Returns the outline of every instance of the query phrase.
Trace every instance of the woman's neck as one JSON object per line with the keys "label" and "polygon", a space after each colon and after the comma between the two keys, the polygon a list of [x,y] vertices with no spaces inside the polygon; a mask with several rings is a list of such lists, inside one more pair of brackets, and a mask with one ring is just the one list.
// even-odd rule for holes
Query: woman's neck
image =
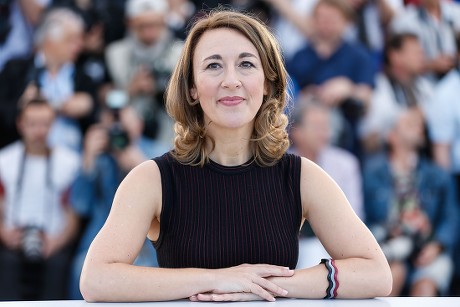
{"label": "woman's neck", "polygon": [[[213,138],[214,142],[214,149],[209,154],[209,158],[216,163],[226,166],[235,166],[243,164],[250,160],[253,155],[252,145],[250,140],[252,132],[248,128],[234,129],[224,129],[214,126],[208,130],[207,135]],[[211,142],[209,140],[208,145],[210,151],[212,147]]]}

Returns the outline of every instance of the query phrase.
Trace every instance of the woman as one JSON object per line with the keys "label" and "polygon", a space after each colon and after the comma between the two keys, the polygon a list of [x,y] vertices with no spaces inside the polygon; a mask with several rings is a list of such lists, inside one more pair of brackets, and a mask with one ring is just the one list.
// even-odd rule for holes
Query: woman
{"label": "woman", "polygon": [[[112,210],[104,226],[91,245],[81,276],[81,291],[86,301],[157,301],[189,298],[193,301],[238,301],[263,299],[274,302],[275,297],[318,298],[328,297],[361,298],[388,295],[392,280],[388,265],[375,239],[353,212],[340,189],[320,168],[306,159],[286,154],[288,141],[285,129],[287,120],[283,113],[286,97],[286,74],[277,42],[259,21],[239,13],[222,11],[213,13],[195,23],[186,41],[182,56],[171,79],[167,94],[167,109],[176,122],[175,150],[163,156],[146,162],[132,170],[121,184],[114,199]],[[311,268],[294,271],[298,255],[298,232],[304,220],[308,220],[317,235],[335,261],[327,260]],[[146,234],[156,247],[160,268],[135,267],[132,263],[140,249]]]}

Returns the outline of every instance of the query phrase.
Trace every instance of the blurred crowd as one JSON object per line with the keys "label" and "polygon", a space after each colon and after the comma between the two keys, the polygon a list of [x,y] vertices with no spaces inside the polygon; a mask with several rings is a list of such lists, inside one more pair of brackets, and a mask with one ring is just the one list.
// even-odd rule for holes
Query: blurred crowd
{"label": "blurred crowd", "polygon": [[[81,299],[78,284],[83,261],[89,246],[108,216],[115,191],[126,174],[139,163],[172,149],[174,134],[173,122],[166,113],[163,98],[169,78],[180,55],[189,24],[209,10],[219,6],[249,12],[267,24],[280,42],[290,79],[291,95],[286,111],[290,119],[291,152],[307,157],[322,167],[342,189],[356,213],[370,229],[380,244],[391,266],[394,282],[392,296],[460,296],[460,117],[460,45],[460,1],[444,0],[127,0],[0,0],[0,300]],[[301,231],[299,268],[315,264],[326,253],[306,222]],[[147,239],[135,263],[146,266],[157,266],[155,251]]]}

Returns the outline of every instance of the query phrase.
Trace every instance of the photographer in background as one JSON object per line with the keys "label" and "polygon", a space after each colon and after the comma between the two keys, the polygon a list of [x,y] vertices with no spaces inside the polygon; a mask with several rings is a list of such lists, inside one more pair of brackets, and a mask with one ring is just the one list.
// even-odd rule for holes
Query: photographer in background
{"label": "photographer in background", "polygon": [[418,153],[424,143],[424,120],[419,108],[412,107],[401,111],[399,115],[390,126],[387,137],[388,153],[369,161],[364,170],[364,191],[366,222],[380,244],[392,270],[393,278],[393,286],[392,295],[398,296],[406,293],[411,296],[429,296],[446,295],[453,272],[452,254],[458,231],[458,218],[455,195],[455,191],[451,175]]}
{"label": "photographer in background", "polygon": [[0,147],[13,141],[18,137],[14,135],[15,129],[14,121],[17,109],[16,105],[19,98],[24,92],[34,91],[38,89],[48,102],[58,112],[48,137],[51,145],[64,145],[78,151],[81,146],[82,131],[93,121],[94,113],[96,109],[94,105],[95,86],[89,76],[81,69],[74,64],[81,50],[84,24],[80,16],[68,9],[61,8],[49,11],[44,17],[35,35],[36,53],[28,59],[9,60],[0,76],[0,84],[5,85],[0,87],[0,104],[4,112],[0,113],[0,127],[3,133],[0,137]]}
{"label": "photographer in background", "polygon": [[[159,143],[142,136],[143,126],[143,121],[133,107],[126,106],[128,97],[123,91],[113,90],[107,96],[107,103],[108,108],[102,111],[101,123],[95,125],[90,128],[85,136],[83,156],[83,166],[71,190],[70,201],[75,211],[87,222],[73,262],[70,280],[70,289],[69,293],[71,299],[83,299],[79,290],[79,280],[85,256],[92,241],[103,225],[110,211],[112,202],[115,192],[125,175],[135,166],[148,159],[162,154],[168,150]],[[156,265],[156,259],[155,252],[151,243],[146,241],[141,256],[137,259],[136,264],[147,266]]]}
{"label": "photographer in background", "polygon": [[383,150],[385,138],[384,131],[394,120],[402,110],[411,107],[419,107],[427,114],[426,109],[431,105],[435,107],[436,103],[430,103],[433,96],[433,87],[430,81],[424,75],[424,66],[425,58],[423,49],[416,35],[409,33],[399,33],[389,37],[385,45],[384,52],[384,63],[383,70],[377,75],[376,82],[376,86],[372,96],[370,106],[360,125],[360,134],[366,153],[370,155],[378,153]]}
{"label": "photographer in background", "polygon": [[128,29],[128,35],[122,40],[111,43],[107,48],[106,55],[108,69],[116,88],[122,89],[129,93],[130,99],[130,104],[142,114],[145,126],[144,133],[148,137],[161,140],[166,143],[170,144],[173,137],[172,122],[164,110],[163,96],[171,73],[179,57],[182,47],[182,42],[176,39],[167,26],[166,19],[168,12],[168,0],[128,0],[126,4],[126,14]]}
{"label": "photographer in background", "polygon": [[22,139],[0,150],[0,300],[45,300],[66,298],[66,279],[71,257],[71,243],[76,234],[78,227],[76,215],[67,202],[67,193],[79,169],[79,158],[74,152],[62,147],[48,147],[47,138],[56,114],[47,101],[37,98],[28,99],[24,96],[24,101],[17,123]]}

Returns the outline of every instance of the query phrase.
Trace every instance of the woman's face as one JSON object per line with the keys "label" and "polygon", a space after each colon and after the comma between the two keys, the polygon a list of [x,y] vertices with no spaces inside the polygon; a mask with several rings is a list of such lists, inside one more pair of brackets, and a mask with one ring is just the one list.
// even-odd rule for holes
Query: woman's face
{"label": "woman's face", "polygon": [[204,119],[207,126],[212,121],[210,128],[217,126],[228,129],[247,128],[252,132],[255,117],[263,101],[263,97],[266,93],[264,73],[259,55],[256,48],[245,36],[234,30],[221,28],[207,31],[201,37],[196,47],[193,58],[194,83],[191,94],[194,99],[199,101],[204,113]]}

